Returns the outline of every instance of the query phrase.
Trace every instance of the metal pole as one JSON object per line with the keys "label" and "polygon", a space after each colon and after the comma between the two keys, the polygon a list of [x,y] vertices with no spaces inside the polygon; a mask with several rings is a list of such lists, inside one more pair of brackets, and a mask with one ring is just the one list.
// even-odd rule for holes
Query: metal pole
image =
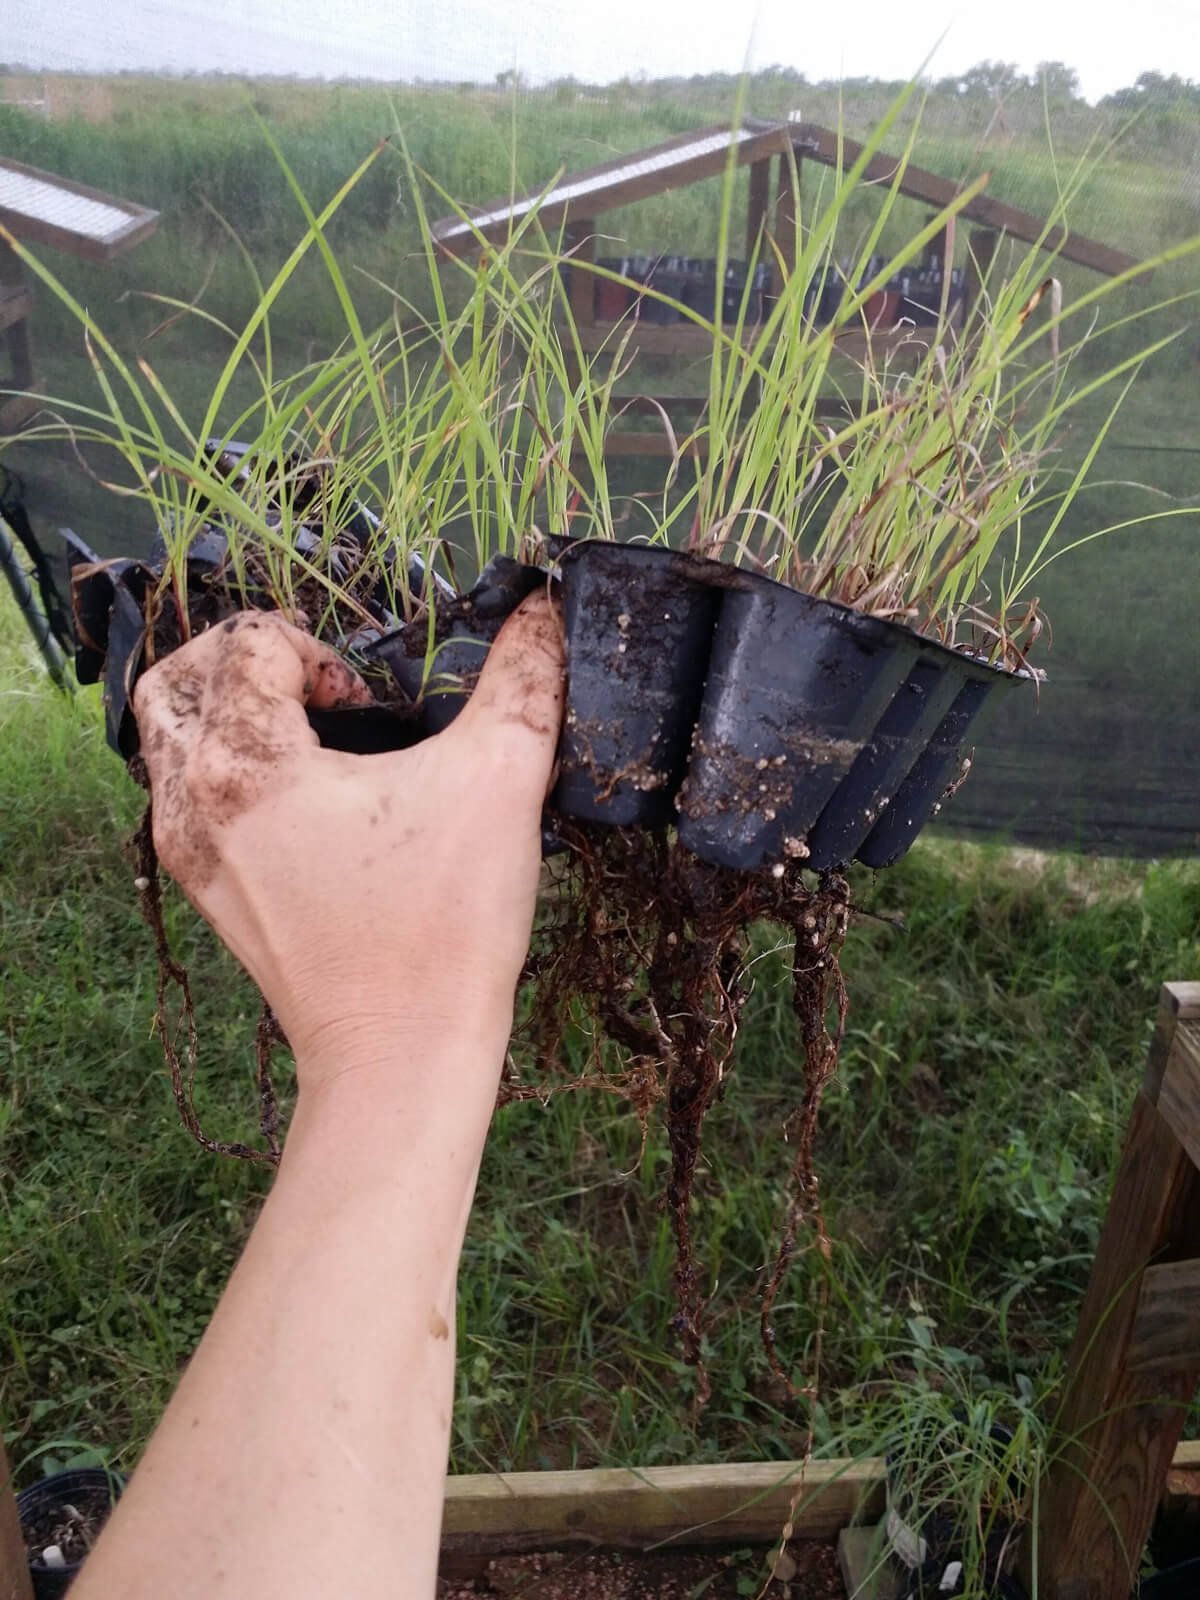
{"label": "metal pole", "polygon": [[73,687],[66,672],[66,659],[52,632],[48,621],[37,602],[24,567],[18,556],[6,521],[0,516],[0,569],[7,579],[17,604],[28,625],[54,683],[62,690],[68,691]]}

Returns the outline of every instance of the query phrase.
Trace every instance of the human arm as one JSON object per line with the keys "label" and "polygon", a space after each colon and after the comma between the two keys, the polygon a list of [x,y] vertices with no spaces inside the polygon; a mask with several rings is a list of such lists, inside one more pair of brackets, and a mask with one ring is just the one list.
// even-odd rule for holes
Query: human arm
{"label": "human arm", "polygon": [[505,625],[468,707],[439,738],[392,756],[358,757],[317,749],[302,708],[362,694],[328,652],[274,618],[251,618],[198,639],[145,676],[136,696],[161,859],[263,989],[296,1052],[299,1096],[279,1174],[218,1309],[122,1501],[75,1586],[78,1599],[223,1596],[428,1596],[433,1590],[452,1400],[456,1269],[532,921],[540,854],[540,818],[561,716],[561,643],[548,600],[536,596]]}

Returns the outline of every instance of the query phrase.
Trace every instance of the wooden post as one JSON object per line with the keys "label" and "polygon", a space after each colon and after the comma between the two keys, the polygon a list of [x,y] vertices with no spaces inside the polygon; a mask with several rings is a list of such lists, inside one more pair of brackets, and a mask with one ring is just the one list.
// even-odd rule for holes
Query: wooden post
{"label": "wooden post", "polygon": [[[34,388],[34,374],[31,329],[33,302],[32,292],[25,280],[21,262],[10,246],[0,242],[0,329],[3,333],[9,360],[8,373],[0,373],[0,388],[29,391]],[[16,428],[36,404],[20,395],[0,402],[0,428]]]}
{"label": "wooden post", "polygon": [[779,154],[772,232],[779,258],[772,263],[772,290],[777,294],[782,290],[783,282],[792,275],[796,263],[797,200],[801,159],[799,152],[785,151]]}
{"label": "wooden post", "polygon": [[[1040,1600],[1127,1600],[1200,1372],[1200,1047],[1200,983],[1165,985],[1147,1073],[1137,1097],[1068,1364],[1052,1465],[1040,1492],[1036,1553],[1036,1591]],[[1022,1569],[1032,1593],[1035,1557],[1032,1533],[1022,1552]]]}
{"label": "wooden post", "polygon": [[0,1600],[33,1600],[33,1591],[24,1541],[21,1532],[10,1468],[1,1438],[0,1440]]}
{"label": "wooden post", "polygon": [[964,319],[969,320],[982,286],[986,280],[999,242],[999,235],[995,230],[977,228],[972,230],[968,242],[968,257],[966,271],[966,285]]}
{"label": "wooden post", "polygon": [[594,263],[595,225],[589,218],[571,222],[568,232],[568,241],[572,266],[570,295],[572,314],[577,326],[590,328],[596,321],[595,309],[596,277],[586,267],[576,268],[575,263]]}
{"label": "wooden post", "polygon": [[770,163],[768,158],[753,163],[749,170],[749,197],[746,238],[746,260],[751,260],[760,244],[767,220],[769,201],[769,183]]}

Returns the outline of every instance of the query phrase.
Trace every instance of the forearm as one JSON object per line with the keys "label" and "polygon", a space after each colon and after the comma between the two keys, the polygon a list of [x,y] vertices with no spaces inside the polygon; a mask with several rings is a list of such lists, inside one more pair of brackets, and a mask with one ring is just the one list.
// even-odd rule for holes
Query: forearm
{"label": "forearm", "polygon": [[454,1295],[457,1264],[504,1048],[507,1018],[422,1048],[415,1039],[395,1062],[345,1060],[345,1070],[298,1106],[278,1178],[222,1301],[118,1511],[77,1586],[80,1600],[120,1591],[132,1600],[221,1595],[287,1595],[290,1600],[377,1595],[429,1596],[433,1588],[453,1393]]}

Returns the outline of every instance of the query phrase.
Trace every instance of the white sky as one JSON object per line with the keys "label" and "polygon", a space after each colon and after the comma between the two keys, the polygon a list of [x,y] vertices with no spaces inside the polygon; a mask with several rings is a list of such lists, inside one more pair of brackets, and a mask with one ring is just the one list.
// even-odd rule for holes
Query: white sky
{"label": "white sky", "polygon": [[533,82],[567,74],[601,82],[641,71],[650,76],[725,71],[777,63],[793,66],[812,80],[844,76],[909,77],[945,32],[930,70],[938,76],[960,71],[983,59],[1011,60],[1027,71],[1041,60],[1063,60],[1078,70],[1084,94],[1092,100],[1152,69],[1200,81],[1200,0],[1140,0],[1134,5],[1095,0],[852,0],[818,6],[796,0],[666,0],[1,0],[0,59],[55,70],[189,70],[409,79],[491,80],[499,70],[516,66]]}

